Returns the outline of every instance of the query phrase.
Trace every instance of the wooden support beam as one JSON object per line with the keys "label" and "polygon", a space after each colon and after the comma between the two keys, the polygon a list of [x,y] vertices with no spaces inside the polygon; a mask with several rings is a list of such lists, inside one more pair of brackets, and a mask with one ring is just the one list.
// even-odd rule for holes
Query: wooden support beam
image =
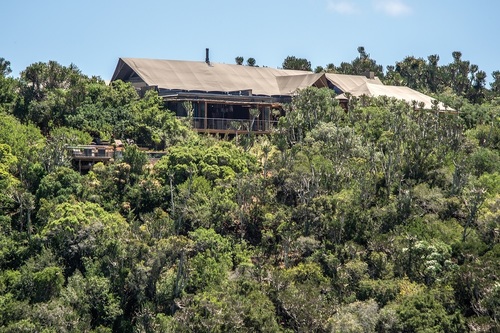
{"label": "wooden support beam", "polygon": [[204,106],[205,111],[204,118],[204,129],[207,129],[208,127],[208,104],[205,100],[204,104],[205,108]]}

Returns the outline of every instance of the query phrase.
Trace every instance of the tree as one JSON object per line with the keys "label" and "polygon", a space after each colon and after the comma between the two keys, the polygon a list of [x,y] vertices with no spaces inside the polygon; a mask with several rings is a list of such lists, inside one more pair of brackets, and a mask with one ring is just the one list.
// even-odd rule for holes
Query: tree
{"label": "tree", "polygon": [[[0,143],[0,185],[1,193],[6,193],[9,187],[14,186],[17,181],[12,173],[15,169],[15,166],[17,162],[17,158],[12,154],[11,149],[9,145]],[[6,207],[2,205],[1,207]]]}
{"label": "tree", "polygon": [[273,292],[273,301],[279,314],[284,322],[285,328],[291,329],[297,332],[303,332],[326,331],[328,318],[332,316],[335,310],[328,301],[329,296],[326,290],[328,281],[322,273],[320,267],[315,263],[309,263],[305,264],[300,264],[295,267],[284,270],[275,270],[271,272],[271,285]]}
{"label": "tree", "polygon": [[[485,79],[487,75],[484,71],[480,70],[478,66],[467,61],[463,61],[461,58],[461,52],[455,51],[453,54],[454,62],[436,69],[439,74],[439,80],[441,83],[441,92],[448,90],[454,91],[452,92],[457,96],[465,98],[474,104],[479,104],[483,102],[486,97],[491,98],[495,95],[487,92]],[[445,87],[444,82],[446,82],[448,87]]]}
{"label": "tree", "polygon": [[[10,146],[0,143],[0,229],[4,235],[10,235],[11,227],[11,220],[10,216],[14,214],[16,202],[16,194],[22,191],[19,180],[14,176],[13,172],[16,166],[17,160],[15,156],[11,152]],[[9,242],[8,238],[2,239],[7,253],[9,247],[6,243],[12,243],[13,246],[14,242]],[[0,267],[3,260],[0,259]],[[0,257],[4,257],[1,254]]]}
{"label": "tree", "polygon": [[120,307],[120,300],[112,291],[112,283],[108,278],[97,275],[90,268],[84,276],[78,270],[68,278],[67,286],[62,292],[63,304],[71,308],[77,313],[80,320],[84,325],[91,328],[106,327],[112,327],[116,318],[124,312]]}
{"label": "tree", "polygon": [[[444,305],[430,292],[421,291],[407,295],[399,302],[390,305],[381,311],[381,321],[388,326],[386,331],[413,332],[465,332],[465,328],[459,314],[448,314]],[[393,320],[388,320],[391,310],[397,317]]]}
{"label": "tree", "polygon": [[229,142],[221,142],[201,141],[188,144],[179,144],[170,148],[169,153],[160,160],[155,166],[159,177],[165,185],[169,183],[170,175],[172,175],[175,184],[179,184],[183,183],[191,177],[198,175],[204,176],[208,180],[214,182],[218,179],[233,179],[236,175],[246,173],[256,169],[256,159],[248,153],[242,152],[242,149]]}
{"label": "tree", "polygon": [[5,77],[9,75],[12,71],[10,65],[10,61],[9,61],[2,57],[0,57],[0,76]]}
{"label": "tree", "polygon": [[284,69],[295,70],[312,71],[310,61],[304,58],[298,58],[294,56],[287,56],[283,62],[282,67]]}
{"label": "tree", "polygon": [[486,88],[485,89],[487,73],[481,70],[478,70],[477,65],[471,65],[471,89],[467,97],[473,103],[480,103],[484,100]]}
{"label": "tree", "polygon": [[188,265],[190,273],[188,278],[188,282],[186,286],[186,291],[190,293],[215,288],[225,281],[232,265],[231,254],[231,247],[228,239],[218,234],[212,229],[199,228],[194,231],[189,233],[189,237],[193,240],[194,244],[195,253],[188,261]]}
{"label": "tree", "polygon": [[464,189],[462,197],[463,202],[467,212],[465,220],[463,224],[463,230],[462,241],[465,242],[470,233],[475,230],[474,227],[476,225],[477,221],[478,214],[482,205],[484,204],[486,197],[486,189],[482,187],[475,184],[471,184],[471,186]]}
{"label": "tree", "polygon": [[315,73],[320,73],[324,72],[329,73],[335,73],[338,71],[333,63],[330,63],[325,66],[326,67],[321,66],[317,66],[314,70]]}
{"label": "tree", "polygon": [[192,133],[188,132],[187,127],[176,118],[174,113],[164,108],[164,104],[162,99],[155,90],[148,90],[143,98],[131,104],[131,114],[132,118],[129,126],[123,134],[132,139],[139,145],[145,145],[158,150],[162,150],[170,146],[187,139]]}
{"label": "tree", "polygon": [[37,127],[31,124],[23,125],[13,116],[0,113],[0,122],[3,126],[0,126],[0,142],[9,145],[11,149],[11,153],[16,156],[17,160],[14,173],[21,182],[24,188],[32,192],[35,192],[39,182],[45,173],[42,165],[39,160],[40,153],[45,147],[46,140]]}
{"label": "tree", "polygon": [[379,320],[379,309],[377,303],[373,300],[369,300],[365,302],[361,302],[357,301],[340,307],[337,313],[328,320],[328,325],[331,332],[339,333],[344,332],[353,332],[351,333],[360,332],[367,333],[376,332],[375,328]]}
{"label": "tree", "polygon": [[499,97],[500,97],[500,71],[495,71],[493,72],[492,73],[492,81],[490,84],[490,89],[494,96]]}
{"label": "tree", "polygon": [[142,175],[144,168],[148,161],[146,154],[142,151],[135,145],[127,145],[123,151],[123,162],[124,162],[130,165],[130,172],[136,176],[136,177]]}
{"label": "tree", "polygon": [[474,313],[476,316],[468,316],[468,320],[471,327],[477,327],[485,331],[491,330],[498,326],[498,321],[500,317],[500,306],[498,299],[500,289],[498,285],[498,274],[500,267],[500,245],[497,244],[489,251],[482,256],[464,264],[460,268],[456,277],[455,285],[456,297],[460,304],[465,307],[465,311]]}
{"label": "tree", "polygon": [[336,72],[341,74],[360,75],[366,75],[367,72],[373,72],[375,76],[379,77],[383,77],[383,67],[377,64],[375,60],[371,59],[369,54],[368,54],[363,46],[357,47],[357,50],[360,55],[350,62],[341,62],[340,66],[336,67]]}
{"label": "tree", "polygon": [[81,194],[82,188],[81,180],[82,176],[77,172],[70,168],[66,167],[59,167],[53,172],[46,175],[41,181],[36,194],[38,200],[44,199],[45,200],[54,200],[59,203],[69,200],[72,195],[75,198],[79,198]]}
{"label": "tree", "polygon": [[121,236],[126,234],[128,226],[123,217],[116,213],[108,213],[96,204],[87,202],[63,202],[55,207],[49,218],[47,223],[40,233],[45,244],[52,249],[59,256],[63,258],[68,273],[72,273],[77,269],[81,271],[85,270],[84,263],[87,257],[93,259],[106,257],[110,260],[119,260],[117,251],[120,249]]}
{"label": "tree", "polygon": [[254,67],[256,64],[256,60],[253,58],[251,57],[247,59],[247,66],[249,66]]}
{"label": "tree", "polygon": [[64,127],[58,127],[51,130],[49,138],[47,140],[45,149],[41,153],[40,159],[47,173],[51,173],[57,168],[62,166],[71,167],[71,159],[69,147],[77,145],[84,145],[89,144],[92,140],[91,136],[87,133],[72,128]]}
{"label": "tree", "polygon": [[443,82],[441,76],[441,70],[438,64],[439,60],[439,55],[429,55],[428,58],[426,78],[427,82],[426,84],[428,88],[432,93],[436,93],[442,89]]}
{"label": "tree", "polygon": [[180,332],[207,331],[214,332],[234,331],[243,332],[278,332],[282,331],[275,314],[275,310],[274,305],[264,292],[260,288],[256,282],[245,277],[241,277],[236,280],[216,287],[214,290],[210,290],[194,295],[190,295],[183,297],[182,301],[184,305],[182,309],[176,312],[173,318],[173,331]]}
{"label": "tree", "polygon": [[27,67],[20,75],[20,93],[22,100],[16,107],[15,114],[20,120],[32,122],[39,126],[43,133],[47,133],[55,126],[65,125],[65,119],[67,115],[73,113],[78,105],[83,101],[85,95],[84,90],[84,86],[87,82],[94,81],[99,81],[95,78],[89,78],[83,75],[75,65],[63,66],[53,60],[46,63],[38,62]]}
{"label": "tree", "polygon": [[286,111],[285,117],[280,117],[278,128],[279,133],[275,137],[277,140],[286,139],[289,144],[300,142],[305,138],[307,132],[311,130],[318,124],[322,122],[327,122],[336,118],[339,110],[337,101],[333,98],[334,94],[332,90],[325,88],[308,87],[299,91],[297,95],[293,97],[290,109]]}
{"label": "tree", "polygon": [[18,98],[18,94],[16,92],[17,80],[7,76],[11,73],[10,62],[4,59],[5,58],[0,58],[0,112],[5,111],[12,112]]}
{"label": "tree", "polygon": [[426,83],[427,74],[427,65],[423,58],[416,58],[412,56],[408,56],[402,61],[396,63],[395,70],[404,80],[403,85],[407,86],[413,89],[420,90],[427,88]]}
{"label": "tree", "polygon": [[235,59],[236,64],[238,65],[242,65],[244,61],[244,58],[241,56],[237,56]]}
{"label": "tree", "polygon": [[19,283],[17,292],[20,297],[21,298],[30,300],[30,303],[37,303],[46,302],[52,299],[56,299],[63,288],[64,280],[64,274],[63,269],[56,264],[54,255],[49,251],[44,251],[39,255],[34,255],[27,261],[25,265],[20,268],[21,276]]}

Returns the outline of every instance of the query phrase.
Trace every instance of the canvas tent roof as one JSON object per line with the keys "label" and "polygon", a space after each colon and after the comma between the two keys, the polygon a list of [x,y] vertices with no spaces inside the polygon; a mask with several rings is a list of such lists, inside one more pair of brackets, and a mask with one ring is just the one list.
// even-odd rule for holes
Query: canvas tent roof
{"label": "canvas tent roof", "polygon": [[282,96],[283,95],[288,95],[293,94],[297,90],[306,88],[311,86],[322,87],[328,87],[328,85],[325,74],[299,74],[297,75],[289,75],[277,76],[276,80]]}
{"label": "canvas tent roof", "polygon": [[[370,97],[374,97],[385,96],[398,99],[399,100],[403,100],[411,104],[414,100],[418,103],[424,102],[424,109],[431,109],[433,98],[410,88],[403,86],[391,86],[378,84],[374,84],[366,82],[348,92],[353,96],[359,97],[364,95]],[[453,109],[446,107],[443,103],[439,102],[438,107],[439,111],[454,111]],[[340,99],[345,99],[347,98],[345,94],[341,94],[335,98]]]}
{"label": "canvas tent roof", "polygon": [[[290,96],[297,90],[312,86],[321,87],[328,87],[329,83],[343,92],[347,92],[354,96],[360,96],[364,95],[373,97],[386,96],[404,100],[410,103],[414,101],[425,103],[425,108],[430,109],[432,98],[407,87],[399,86],[385,86],[377,77],[371,78],[361,75],[350,75],[327,73],[314,73],[306,71],[276,69],[267,67],[255,67],[232,64],[208,63],[200,61],[187,61],[132,58],[120,58],[111,81],[120,79],[124,81],[134,82],[140,86],[142,84],[156,87],[160,89],[181,92],[226,93],[235,93],[249,90],[254,96]],[[446,107],[441,103],[439,103],[440,110],[454,111]],[[346,99],[345,95],[339,95],[338,99]]]}
{"label": "canvas tent roof", "polygon": [[[303,71],[282,70],[265,67],[258,67],[213,63],[185,61],[127,58],[121,58],[113,76],[112,80],[123,79],[134,71],[147,85],[172,90],[215,92],[233,92],[247,90],[251,90],[253,94],[271,96],[287,95],[299,88],[312,85],[321,79],[321,75]],[[297,76],[295,79],[290,76]],[[327,82],[323,79],[323,84]]]}
{"label": "canvas tent roof", "polygon": [[374,79],[370,79],[365,76],[361,75],[349,75],[343,74],[325,73],[327,79],[344,92],[349,92],[361,85],[367,82],[379,85],[384,85],[376,76]]}

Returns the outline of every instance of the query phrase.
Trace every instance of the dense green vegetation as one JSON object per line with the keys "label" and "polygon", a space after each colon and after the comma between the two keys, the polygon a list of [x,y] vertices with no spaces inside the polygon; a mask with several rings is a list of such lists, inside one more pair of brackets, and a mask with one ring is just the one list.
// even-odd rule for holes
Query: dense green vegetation
{"label": "dense green vegetation", "polygon": [[[466,65],[457,52],[454,63],[431,70],[434,63],[408,58],[388,69],[383,78],[386,82],[404,84],[434,94],[461,113],[444,114],[429,110],[416,110],[402,102],[385,98],[357,101],[352,99],[347,113],[336,103],[330,90],[310,88],[300,92],[271,136],[242,135],[232,140],[197,135],[162,106],[161,98],[151,91],[141,100],[131,86],[119,81],[107,86],[100,79],[83,75],[75,66],[66,67],[54,62],[32,64],[16,79],[10,77],[9,62],[0,58],[0,332],[416,332],[497,332],[500,320],[500,107],[499,74],[487,89],[477,68]],[[130,138],[139,144],[169,152],[153,167],[135,145],[126,146],[123,159],[107,165],[98,164],[85,176],[71,169],[64,145],[86,143],[94,139]],[[357,73],[378,65],[360,48],[360,57],[349,63],[327,69]],[[309,62],[290,56],[285,62],[302,66]]]}

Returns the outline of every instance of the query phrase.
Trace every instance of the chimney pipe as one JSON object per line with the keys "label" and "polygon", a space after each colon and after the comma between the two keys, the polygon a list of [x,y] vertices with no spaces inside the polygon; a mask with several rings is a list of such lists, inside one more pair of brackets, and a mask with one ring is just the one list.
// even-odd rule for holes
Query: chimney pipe
{"label": "chimney pipe", "polygon": [[206,48],[206,57],[205,62],[209,65],[210,65],[209,54],[209,48]]}

